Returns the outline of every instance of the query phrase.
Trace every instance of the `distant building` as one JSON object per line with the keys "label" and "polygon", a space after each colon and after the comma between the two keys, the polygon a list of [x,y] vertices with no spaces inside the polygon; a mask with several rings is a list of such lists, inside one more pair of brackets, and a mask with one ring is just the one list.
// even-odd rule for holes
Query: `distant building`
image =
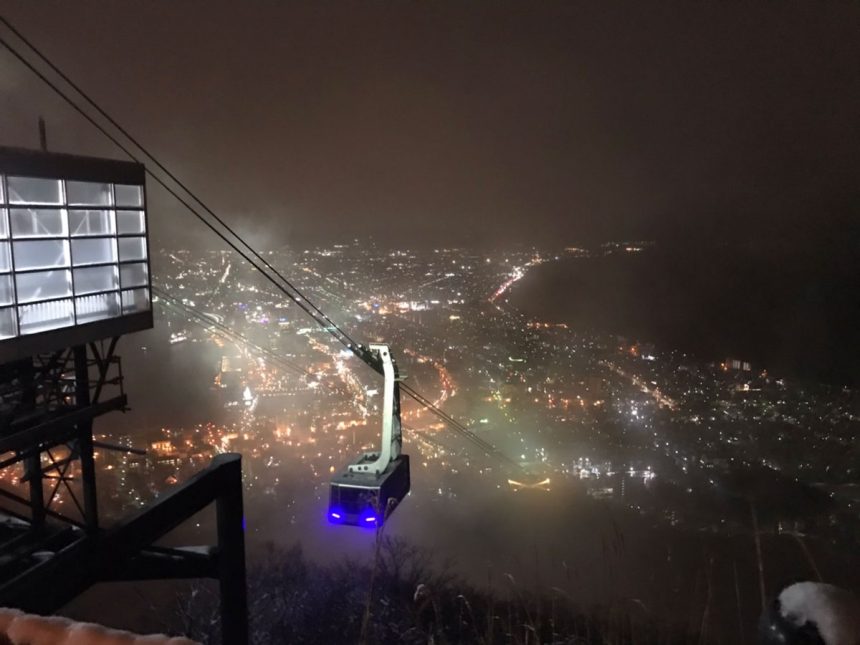
{"label": "distant building", "polygon": [[150,445],[151,449],[158,455],[169,455],[173,453],[175,449],[171,440],[160,440],[160,441],[152,442]]}
{"label": "distant building", "polygon": [[750,362],[732,358],[726,358],[722,365],[724,370],[729,371],[744,371],[748,372],[751,371],[751,366]]}

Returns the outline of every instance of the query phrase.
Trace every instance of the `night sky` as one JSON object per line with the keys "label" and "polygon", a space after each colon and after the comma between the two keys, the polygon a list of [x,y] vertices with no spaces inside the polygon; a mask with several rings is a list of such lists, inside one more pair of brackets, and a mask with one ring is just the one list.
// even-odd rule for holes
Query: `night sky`
{"label": "night sky", "polygon": [[[262,243],[312,243],[370,235],[383,244],[573,244],[617,238],[647,238],[682,244],[691,239],[753,240],[773,236],[801,239],[822,229],[837,237],[857,216],[860,195],[860,4],[844,2],[522,3],[487,2],[377,3],[95,2],[2,2],[2,13],[216,208]],[[35,147],[37,114],[47,117],[50,149],[122,156],[6,53],[0,54],[0,143]],[[173,204],[152,192],[157,240],[200,230]]]}

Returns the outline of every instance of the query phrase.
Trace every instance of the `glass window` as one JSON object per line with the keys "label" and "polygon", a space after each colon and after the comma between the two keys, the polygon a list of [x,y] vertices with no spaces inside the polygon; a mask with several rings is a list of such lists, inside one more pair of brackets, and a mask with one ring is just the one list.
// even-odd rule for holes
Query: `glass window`
{"label": "glass window", "polygon": [[116,184],[115,188],[116,206],[143,206],[143,193],[142,186],[136,185],[126,185]]}
{"label": "glass window", "polygon": [[13,279],[11,274],[7,274],[5,275],[0,275],[0,305],[9,305],[14,303]]}
{"label": "glass window", "polygon": [[41,240],[39,241],[13,241],[13,250],[16,270],[24,270],[63,267],[69,265],[69,251],[68,240]]}
{"label": "glass window", "polygon": [[74,266],[101,263],[116,262],[116,255],[115,240],[112,238],[97,238],[91,239],[81,238],[72,240],[72,254],[74,261]]}
{"label": "glass window", "polygon": [[110,235],[114,234],[114,224],[112,211],[102,210],[69,210],[69,227],[72,237],[79,236],[102,235]]}
{"label": "glass window", "polygon": [[68,204],[79,205],[110,205],[112,201],[111,189],[110,184],[86,182],[74,181],[66,181],[66,196]]}
{"label": "glass window", "polygon": [[120,234],[141,234],[145,232],[144,225],[144,216],[143,211],[124,211],[120,210],[116,212],[117,224],[117,232]]}
{"label": "glass window", "polygon": [[0,338],[9,338],[17,335],[17,318],[15,308],[8,308],[0,309]]}
{"label": "glass window", "polygon": [[6,209],[0,209],[0,239],[5,239],[9,237],[8,217]]}
{"label": "glass window", "polygon": [[32,302],[63,297],[72,295],[71,272],[67,270],[50,271],[16,274],[15,278],[19,303]]}
{"label": "glass window", "polygon": [[77,295],[82,294],[119,289],[119,284],[116,265],[82,268],[74,269],[74,290]]}
{"label": "glass window", "polygon": [[133,313],[141,311],[145,311],[149,309],[149,295],[147,289],[134,289],[122,292],[122,310],[123,314]]}
{"label": "glass window", "polygon": [[141,237],[135,237],[131,238],[118,238],[119,258],[121,261],[136,260],[146,260],[146,255],[145,238]]}
{"label": "glass window", "polygon": [[4,194],[5,179],[6,178],[1,175],[0,176],[0,203],[5,203],[5,192]]}
{"label": "glass window", "polygon": [[119,293],[113,292],[102,294],[92,295],[76,298],[75,303],[78,324],[119,316],[120,313]]}
{"label": "glass window", "polygon": [[146,263],[136,263],[134,264],[125,264],[120,266],[120,281],[123,288],[131,287],[148,286]]}
{"label": "glass window", "polygon": [[10,203],[37,204],[63,204],[63,198],[61,180],[21,177],[7,177],[7,183]]}
{"label": "glass window", "polygon": [[74,324],[74,317],[73,304],[71,299],[62,300],[31,304],[18,307],[21,334],[31,334],[69,326]]}
{"label": "glass window", "polygon": [[14,208],[10,210],[11,235],[15,238],[54,237],[66,236],[66,219],[62,210],[58,209],[24,209]]}
{"label": "glass window", "polygon": [[0,242],[0,272],[9,272],[12,268],[11,263],[11,259],[10,246],[9,242]]}

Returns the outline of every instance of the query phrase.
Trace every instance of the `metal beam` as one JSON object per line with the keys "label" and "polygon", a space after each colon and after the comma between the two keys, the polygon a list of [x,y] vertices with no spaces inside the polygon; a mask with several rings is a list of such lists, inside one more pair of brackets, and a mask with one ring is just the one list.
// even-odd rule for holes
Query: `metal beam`
{"label": "metal beam", "polygon": [[[82,512],[87,530],[92,532],[98,530],[98,510],[92,427],[93,417],[81,419],[76,425],[77,431],[77,450],[81,463],[83,506]],[[81,345],[74,348],[75,368],[75,394],[77,406],[88,408],[96,401],[106,375],[106,370],[100,370],[95,399],[90,399],[89,369],[86,345]],[[115,345],[115,338],[111,348]]]}
{"label": "metal beam", "polygon": [[108,369],[113,361],[114,353],[119,337],[116,336],[111,339],[108,349],[103,359],[99,354],[98,349],[95,343],[91,343],[91,349],[96,360],[99,372],[99,377],[92,398],[92,403],[98,403],[101,392],[106,380]]}
{"label": "metal beam", "polygon": [[[73,519],[43,506],[45,515],[61,521],[79,528],[83,528],[83,524]],[[0,487],[0,497],[8,499],[24,506],[30,507],[31,503],[30,501],[5,489],[6,488]],[[32,518],[28,518],[22,514],[17,514],[7,508],[3,508],[2,513],[12,514],[21,519],[32,522]]]}
{"label": "metal beam", "polygon": [[217,526],[219,551],[218,570],[222,624],[222,641],[226,644],[247,643],[249,627],[248,623],[246,571],[244,533],[245,527],[241,481],[241,465],[237,461],[239,485],[230,487],[216,502]]}
{"label": "metal beam", "polygon": [[[45,466],[41,468],[41,474],[43,477],[47,477],[49,473],[55,470],[59,470],[77,459],[76,455],[73,454],[68,457],[52,461],[50,465]],[[32,475],[28,474],[24,474],[19,481],[22,483],[26,483],[31,479]],[[38,476],[37,472],[36,476]]]}
{"label": "metal beam", "polygon": [[110,571],[103,577],[101,581],[130,581],[175,579],[218,578],[218,560],[217,553],[211,549],[206,553],[186,550],[181,548],[166,550],[159,550],[147,549],[129,560],[121,567]]}
{"label": "metal beam", "polygon": [[21,429],[19,424],[13,424],[11,430],[14,434],[0,438],[0,454],[12,451],[22,451],[49,440],[55,445],[73,437],[76,433],[74,426],[83,421],[88,420],[110,411],[124,409],[127,405],[127,395],[118,396],[82,409],[76,409],[29,428]]}
{"label": "metal beam", "polygon": [[[209,467],[193,476],[175,490],[126,522],[110,530],[84,536],[0,586],[0,606],[16,607],[29,612],[45,614],[54,612],[86,589],[99,581],[115,579],[117,572],[139,570],[146,559],[134,561],[157,540],[212,502],[217,503],[218,535],[218,550],[214,561],[222,595],[222,632],[224,645],[246,645],[248,641],[247,599],[242,508],[241,456],[237,454],[223,454],[215,457]],[[168,577],[182,577],[197,567],[200,572],[212,576],[212,567],[193,557],[183,557],[177,564],[176,574]],[[169,559],[161,559],[159,566],[164,575],[170,574]]]}
{"label": "metal beam", "polygon": [[148,452],[144,449],[135,448],[101,441],[93,440],[93,446],[98,448],[142,456],[146,456]]}

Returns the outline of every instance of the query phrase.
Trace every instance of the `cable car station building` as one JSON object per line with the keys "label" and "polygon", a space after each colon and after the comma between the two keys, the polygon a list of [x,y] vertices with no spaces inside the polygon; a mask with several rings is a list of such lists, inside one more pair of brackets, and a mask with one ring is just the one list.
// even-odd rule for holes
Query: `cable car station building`
{"label": "cable car station building", "polygon": [[[0,147],[0,469],[23,468],[18,487],[0,484],[0,605],[35,613],[53,613],[85,589],[101,581],[118,580],[211,577],[220,580],[223,643],[247,643],[247,609],[245,575],[241,465],[239,455],[218,455],[210,466],[146,509],[117,525],[103,527],[99,520],[94,450],[127,449],[95,442],[92,429],[95,418],[127,409],[120,359],[115,353],[120,336],[153,327],[145,173],[142,164]],[[217,540],[209,547],[190,550],[155,547],[153,542],[211,503],[217,505]],[[56,490],[62,485],[75,505],[60,512],[54,505]]]}

